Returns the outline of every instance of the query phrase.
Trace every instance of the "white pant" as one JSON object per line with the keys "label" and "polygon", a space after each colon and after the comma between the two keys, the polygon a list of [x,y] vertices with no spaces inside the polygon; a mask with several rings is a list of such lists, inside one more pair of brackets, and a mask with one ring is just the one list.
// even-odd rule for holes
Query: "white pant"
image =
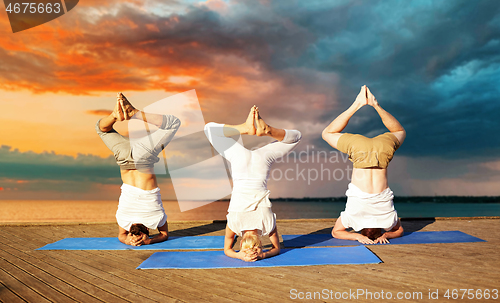
{"label": "white pant", "polygon": [[382,228],[388,231],[392,229],[398,222],[398,216],[393,204],[393,192],[388,188],[380,193],[374,194],[366,193],[350,182],[346,194],[348,198],[347,201],[345,211],[341,212],[341,217],[342,225],[346,228],[352,227],[356,232],[364,228]]}
{"label": "white pant", "polygon": [[118,225],[128,231],[132,224],[138,223],[142,224],[150,229],[155,229],[164,225],[167,219],[162,203],[160,189],[158,188],[151,190],[144,190],[124,183],[121,187],[122,192],[119,199],[118,209],[116,213],[116,217]]}

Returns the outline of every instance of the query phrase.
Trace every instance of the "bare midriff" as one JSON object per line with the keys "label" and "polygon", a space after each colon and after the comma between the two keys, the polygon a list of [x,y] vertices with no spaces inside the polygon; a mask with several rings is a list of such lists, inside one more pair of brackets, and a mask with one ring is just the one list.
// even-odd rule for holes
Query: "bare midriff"
{"label": "bare midriff", "polygon": [[361,190],[366,193],[374,194],[379,193],[383,191],[388,188],[387,173],[387,168],[382,168],[374,167],[372,168],[353,168],[351,183],[358,187]]}
{"label": "bare midriff", "polygon": [[123,183],[139,188],[143,190],[152,190],[158,187],[157,180],[155,174],[146,172],[142,172],[137,170],[125,170],[121,169],[121,176]]}

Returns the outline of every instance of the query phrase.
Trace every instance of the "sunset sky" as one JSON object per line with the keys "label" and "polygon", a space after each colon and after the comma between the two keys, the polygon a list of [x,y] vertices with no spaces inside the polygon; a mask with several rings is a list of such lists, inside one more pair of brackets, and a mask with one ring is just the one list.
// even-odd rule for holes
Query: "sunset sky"
{"label": "sunset sky", "polygon": [[[181,140],[166,149],[169,165],[181,167],[196,163],[197,174],[184,175],[182,181],[199,199],[216,184],[224,187],[228,180],[211,173],[218,164],[203,162],[211,157],[210,150],[200,133],[204,122],[243,123],[252,104],[258,105],[264,119],[273,126],[301,130],[303,138],[296,150],[297,159],[275,165],[276,170],[292,169],[295,177],[300,171],[347,170],[351,162],[332,163],[333,149],[321,139],[321,130],[354,101],[361,85],[367,85],[383,107],[395,116],[407,130],[407,138],[389,167],[389,183],[397,196],[429,195],[500,195],[500,123],[500,7],[497,1],[314,1],[221,1],[171,1],[109,1],[81,0],[75,8],[54,21],[13,34],[5,10],[0,11],[0,199],[22,199],[115,200],[119,197],[120,175],[112,155],[94,131],[95,122],[115,106],[117,92],[123,92],[136,107],[143,108],[167,97],[193,90],[203,114],[179,135],[179,139],[192,133],[200,140]],[[270,197],[314,197],[343,196],[349,182],[347,174],[339,180],[302,178],[269,180]],[[386,131],[375,111],[366,106],[354,116],[345,131],[374,136]],[[168,175],[159,175],[163,199],[175,199],[172,182]],[[270,141],[262,138],[242,138],[249,149]],[[184,112],[186,121],[200,111],[193,107],[191,113]],[[165,100],[173,109],[177,97]],[[127,125],[118,125],[117,130],[127,132]]]}

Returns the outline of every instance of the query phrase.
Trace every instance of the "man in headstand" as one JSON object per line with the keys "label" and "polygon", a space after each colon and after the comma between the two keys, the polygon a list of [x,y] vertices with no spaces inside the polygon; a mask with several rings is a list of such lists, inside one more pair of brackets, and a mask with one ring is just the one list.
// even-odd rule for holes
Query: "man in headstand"
{"label": "man in headstand", "polygon": [[[364,85],[351,107],[341,114],[328,126],[324,130],[322,134],[324,140],[340,151],[349,155],[349,159],[353,162],[353,170],[351,182],[346,193],[348,198],[345,210],[337,220],[332,232],[332,236],[339,239],[356,240],[364,244],[389,243],[388,239],[402,236],[403,229],[393,205],[393,193],[388,186],[387,173],[387,168],[395,152],[403,142],[406,136],[405,130],[396,119],[382,108],[368,88]],[[365,105],[370,105],[375,109],[389,131],[374,138],[368,138],[358,134],[341,133],[355,112]],[[352,228],[360,233],[349,233],[346,228]]]}
{"label": "man in headstand", "polygon": [[[116,216],[119,227],[118,237],[121,242],[129,245],[136,246],[161,242],[168,239],[168,230],[167,217],[164,211],[156,177],[153,170],[154,164],[159,161],[158,155],[172,139],[180,126],[180,120],[172,115],[163,115],[148,113],[135,109],[122,93],[118,93],[117,102],[113,111],[110,115],[99,120],[96,125],[96,131],[108,148],[112,151],[119,166],[123,183]],[[114,123],[131,119],[138,119],[144,121],[148,135],[135,141],[121,135],[113,129]],[[150,239],[149,235],[149,229],[158,229],[159,233]],[[150,124],[156,126],[158,130],[151,132],[149,131]]]}

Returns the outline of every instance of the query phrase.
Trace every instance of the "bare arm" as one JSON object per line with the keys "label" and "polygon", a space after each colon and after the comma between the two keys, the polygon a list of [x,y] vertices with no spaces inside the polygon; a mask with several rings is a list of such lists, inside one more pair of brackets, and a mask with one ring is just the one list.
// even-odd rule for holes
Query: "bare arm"
{"label": "bare arm", "polygon": [[234,238],[236,234],[229,229],[230,228],[226,226],[225,238],[224,243],[224,251],[225,255],[229,257],[234,258],[240,259],[237,253],[233,250],[233,246]]}
{"label": "bare arm", "polygon": [[383,243],[381,244],[389,243],[389,241],[387,239],[397,238],[402,236],[404,232],[404,230],[401,224],[401,222],[399,219],[398,222],[391,230],[386,232],[381,236],[375,240],[375,243]]}
{"label": "bare arm", "polygon": [[368,100],[368,104],[372,106],[377,112],[382,120],[383,123],[387,129],[397,137],[398,141],[402,144],[406,136],[406,132],[405,130],[396,118],[386,111],[381,107],[376,99],[367,87]]}
{"label": "bare arm", "polygon": [[154,237],[150,238],[145,235],[144,236],[142,244],[146,245],[149,244],[157,243],[162,242],[167,240],[169,236],[168,233],[168,223],[166,222],[163,226],[159,227],[158,228],[159,234],[155,235]]}
{"label": "bare arm", "polygon": [[[224,252],[226,256],[237,259],[241,259],[241,260],[249,262],[257,260],[256,259],[256,258],[248,256],[246,252],[247,251],[240,250],[239,252],[235,252],[233,248],[233,244],[235,235],[236,235],[230,228],[226,226],[226,230],[224,244]],[[253,252],[252,250],[252,254],[253,256]]]}
{"label": "bare arm", "polygon": [[272,244],[272,248],[269,250],[261,253],[258,257],[258,259],[262,259],[272,257],[279,254],[280,250],[279,236],[277,230],[276,226],[275,229],[269,234],[270,240]]}
{"label": "bare arm", "polygon": [[369,238],[358,233],[348,232],[341,222],[341,217],[339,217],[336,221],[335,225],[332,231],[332,235],[334,238],[348,240],[352,240],[357,241],[363,244],[374,244],[375,242],[370,239]]}
{"label": "bare arm", "polygon": [[339,139],[342,134],[340,133],[347,125],[351,117],[362,107],[367,104],[366,91],[366,86],[363,86],[360,92],[351,106],[334,120],[323,130],[322,134],[322,138],[333,147],[337,149],[337,143]]}
{"label": "bare arm", "polygon": [[119,226],[119,232],[118,237],[119,241],[125,244],[135,246],[132,243],[133,236],[126,230]]}

